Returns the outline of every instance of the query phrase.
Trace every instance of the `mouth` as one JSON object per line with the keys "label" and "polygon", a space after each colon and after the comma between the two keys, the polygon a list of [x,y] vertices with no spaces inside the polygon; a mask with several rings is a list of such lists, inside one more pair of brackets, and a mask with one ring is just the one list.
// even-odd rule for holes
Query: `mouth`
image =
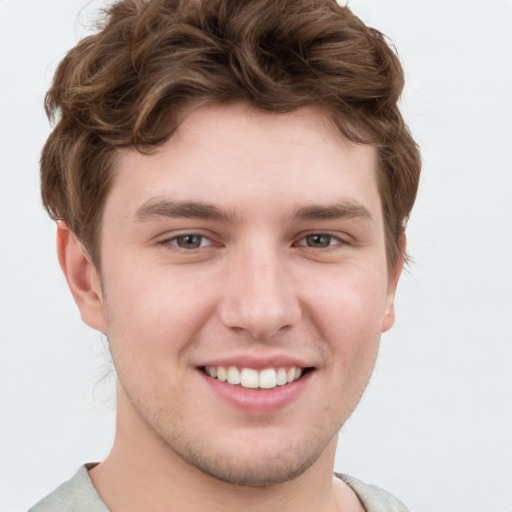
{"label": "mouth", "polygon": [[245,367],[240,368],[235,366],[204,366],[199,369],[210,378],[235,386],[250,389],[256,389],[264,390],[273,389],[280,386],[286,386],[297,381],[314,369],[309,367],[297,367],[295,366],[274,368],[272,367],[259,370],[253,368]]}

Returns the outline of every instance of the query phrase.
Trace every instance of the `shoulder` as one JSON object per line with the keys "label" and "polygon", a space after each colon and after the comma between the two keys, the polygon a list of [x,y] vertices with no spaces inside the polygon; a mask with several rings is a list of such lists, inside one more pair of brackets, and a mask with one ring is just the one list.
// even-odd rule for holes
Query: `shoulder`
{"label": "shoulder", "polygon": [[54,491],[31,508],[28,512],[109,512],[109,511],[98,495],[88,475],[88,469],[93,465],[84,465],[78,471],[70,480],[62,484]]}
{"label": "shoulder", "polygon": [[336,473],[336,476],[345,482],[355,493],[365,508],[366,512],[411,512],[404,504],[391,494],[378,486],[367,484],[351,476]]}

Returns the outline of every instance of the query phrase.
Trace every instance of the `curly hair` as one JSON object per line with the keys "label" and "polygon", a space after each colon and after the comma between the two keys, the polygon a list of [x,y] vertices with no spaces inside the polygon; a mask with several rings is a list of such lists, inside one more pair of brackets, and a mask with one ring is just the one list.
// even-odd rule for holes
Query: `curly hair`
{"label": "curly hair", "polygon": [[393,267],[401,251],[400,241],[416,195],[421,165],[419,150],[404,122],[397,104],[404,82],[402,67],[396,54],[379,31],[368,27],[347,8],[328,0],[121,0],[104,11],[96,34],[86,37],[67,53],[57,70],[45,104],[49,119],[57,122],[44,147],[41,159],[42,203],[52,218],[63,220],[86,248],[94,264],[100,266],[99,241],[103,208],[112,182],[116,152],[120,148],[132,147],[147,154],[170,138],[178,126],[178,113],[188,105],[244,101],[263,111],[288,112],[304,106],[317,105],[325,109],[344,136],[354,142],[375,145],[378,156],[378,181],[383,211],[388,264]]}

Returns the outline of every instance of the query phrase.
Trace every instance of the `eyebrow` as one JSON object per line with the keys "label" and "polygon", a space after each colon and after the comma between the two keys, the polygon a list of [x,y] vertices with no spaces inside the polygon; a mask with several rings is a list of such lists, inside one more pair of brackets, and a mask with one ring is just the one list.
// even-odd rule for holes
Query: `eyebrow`
{"label": "eyebrow", "polygon": [[316,205],[306,206],[297,210],[292,217],[302,220],[328,220],[343,219],[360,218],[364,220],[372,221],[373,219],[371,213],[365,206],[358,202],[350,201],[326,205]]}
{"label": "eyebrow", "polygon": [[[135,214],[135,220],[143,222],[161,217],[176,218],[190,218],[228,222],[233,222],[241,217],[234,211],[228,211],[214,204],[192,201],[178,201],[163,199],[151,199],[138,208]],[[302,207],[292,212],[292,218],[299,220],[329,220],[359,218],[372,221],[372,215],[364,205],[353,201],[345,201],[328,205],[311,205]]]}
{"label": "eyebrow", "polygon": [[135,214],[136,221],[147,221],[159,217],[182,218],[193,218],[229,222],[234,220],[236,216],[233,211],[231,212],[212,204],[192,201],[177,201],[162,199],[151,199],[138,208]]}

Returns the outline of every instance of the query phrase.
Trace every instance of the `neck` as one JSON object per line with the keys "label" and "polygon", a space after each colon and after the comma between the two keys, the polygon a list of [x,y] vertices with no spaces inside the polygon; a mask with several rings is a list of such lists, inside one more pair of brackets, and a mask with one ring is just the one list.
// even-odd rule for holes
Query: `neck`
{"label": "neck", "polygon": [[134,429],[132,420],[129,429],[125,428],[122,416],[118,414],[118,421],[114,445],[107,459],[90,471],[90,477],[98,493],[109,509],[136,512],[143,510],[154,512],[183,512],[193,510],[197,512],[225,512],[239,509],[249,512],[265,510],[307,512],[362,511],[361,506],[355,495],[347,485],[333,476],[334,457],[338,437],[333,438],[316,461],[302,474],[293,480],[263,487],[242,486],[222,481],[203,472],[185,461],[159,438],[142,422]]}

